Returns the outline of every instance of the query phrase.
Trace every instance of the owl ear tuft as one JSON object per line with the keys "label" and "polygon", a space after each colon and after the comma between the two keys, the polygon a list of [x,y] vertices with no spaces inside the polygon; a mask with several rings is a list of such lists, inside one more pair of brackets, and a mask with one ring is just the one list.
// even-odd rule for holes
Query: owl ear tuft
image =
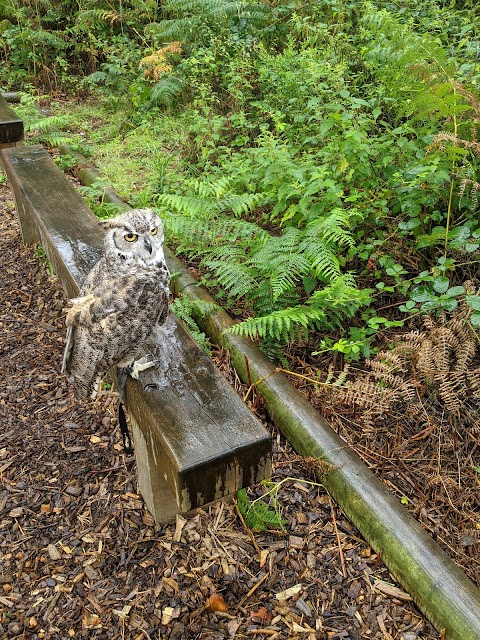
{"label": "owl ear tuft", "polygon": [[116,217],[105,220],[99,222],[99,225],[103,227],[104,229],[108,229],[113,228],[118,226],[118,221]]}

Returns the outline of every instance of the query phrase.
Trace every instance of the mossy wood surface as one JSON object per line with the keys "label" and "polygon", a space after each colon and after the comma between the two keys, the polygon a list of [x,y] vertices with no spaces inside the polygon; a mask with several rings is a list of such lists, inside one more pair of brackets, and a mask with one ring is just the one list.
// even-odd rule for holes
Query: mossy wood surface
{"label": "mossy wood surface", "polygon": [[[153,339],[145,345],[145,353],[155,354],[161,365],[143,372],[139,381],[127,380],[125,403],[133,426],[140,487],[148,508],[157,520],[165,521],[179,511],[185,511],[234,493],[239,489],[268,477],[271,471],[271,441],[270,436],[171,313],[165,325],[158,327]],[[70,297],[76,295],[86,275],[101,255],[104,233],[100,224],[41,146],[9,148],[2,152],[3,164],[14,192],[23,237],[26,243],[40,242],[65,290]]]}

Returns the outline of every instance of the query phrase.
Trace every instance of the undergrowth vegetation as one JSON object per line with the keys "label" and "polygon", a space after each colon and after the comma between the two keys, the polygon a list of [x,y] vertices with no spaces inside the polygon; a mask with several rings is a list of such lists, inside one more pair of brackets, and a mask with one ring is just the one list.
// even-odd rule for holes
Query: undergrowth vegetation
{"label": "undergrowth vegetation", "polygon": [[[314,2],[237,0],[124,0],[120,3],[40,0],[32,4],[6,0],[0,6],[0,87],[21,92],[21,104],[15,107],[26,122],[29,140],[55,147],[68,141],[93,160],[105,178],[81,192],[100,218],[117,213],[102,197],[109,181],[132,207],[156,207],[164,221],[168,244],[183,257],[237,322],[229,331],[254,338],[311,401],[433,534],[475,580],[478,576],[478,483],[480,283],[480,138],[480,9],[474,0],[318,0]],[[284,527],[277,493],[281,483],[266,486],[262,497],[240,492],[237,506],[247,525],[259,531]],[[201,307],[180,292],[172,307],[207,353],[211,347],[201,328],[204,316],[214,313],[217,306]],[[72,155],[58,160],[65,170],[72,166]]]}
{"label": "undergrowth vegetation", "polygon": [[[93,157],[109,166],[112,182],[134,206],[156,206],[165,221],[169,241],[196,266],[221,303],[240,320],[230,331],[261,340],[268,353],[283,359],[286,346],[302,343],[315,355],[340,351],[347,360],[370,355],[384,330],[404,325],[410,317],[454,311],[459,304],[467,304],[467,322],[480,327],[480,298],[474,283],[480,254],[479,192],[480,42],[478,9],[475,2],[320,0],[314,3],[198,0],[122,3],[117,11],[102,2],[75,4],[46,0],[27,6],[9,0],[0,10],[0,80],[5,88],[70,89],[74,86],[101,99],[108,126],[88,128],[94,106],[68,107],[69,114],[39,114],[26,97],[23,106],[38,140],[55,146],[66,138],[81,143],[86,130]],[[465,280],[474,281],[473,290],[463,287]]]}

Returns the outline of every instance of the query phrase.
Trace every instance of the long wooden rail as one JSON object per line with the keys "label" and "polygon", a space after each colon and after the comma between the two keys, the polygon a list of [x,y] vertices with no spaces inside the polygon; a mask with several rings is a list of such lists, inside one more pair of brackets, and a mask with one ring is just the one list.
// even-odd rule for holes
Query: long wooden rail
{"label": "long wooden rail", "polygon": [[[185,512],[214,500],[234,494],[241,488],[260,481],[271,474],[271,440],[267,432],[171,313],[166,323],[156,329],[153,337],[145,346],[145,353],[154,353],[162,365],[144,372],[138,381],[127,379],[125,403],[132,427],[140,490],[148,508],[157,521],[168,521],[178,512]],[[21,146],[0,151],[0,158],[14,192],[18,216],[24,241],[29,244],[40,242],[68,296],[75,296],[87,273],[101,255],[104,232],[78,193],[58,169],[46,151],[41,146]]]}

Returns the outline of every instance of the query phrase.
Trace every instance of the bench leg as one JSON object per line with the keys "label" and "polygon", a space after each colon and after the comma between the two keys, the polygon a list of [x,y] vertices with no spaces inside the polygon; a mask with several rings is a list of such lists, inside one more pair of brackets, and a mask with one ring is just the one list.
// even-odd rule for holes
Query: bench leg
{"label": "bench leg", "polygon": [[140,492],[150,513],[154,518],[156,522],[164,523],[174,520],[176,515],[180,510],[173,495],[169,489],[162,472],[154,458],[153,453],[146,440],[144,435],[132,415],[129,415],[133,438],[139,486]]}

